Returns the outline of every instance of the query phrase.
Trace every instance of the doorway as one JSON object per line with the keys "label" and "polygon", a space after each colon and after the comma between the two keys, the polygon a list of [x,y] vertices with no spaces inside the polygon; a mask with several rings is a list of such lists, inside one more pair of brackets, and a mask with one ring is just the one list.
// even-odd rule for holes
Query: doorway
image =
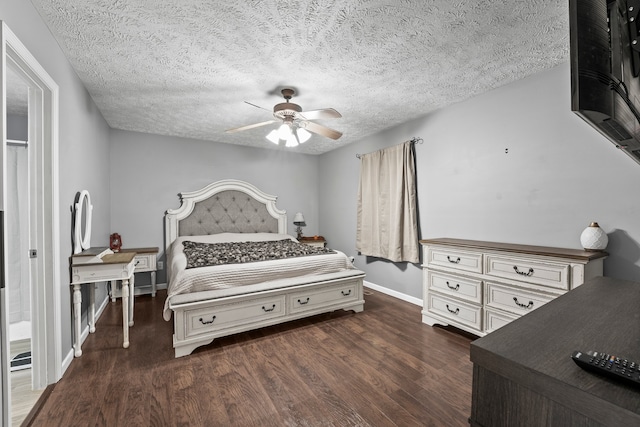
{"label": "doorway", "polygon": [[[31,368],[30,389],[41,390],[60,379],[62,370],[61,354],[60,305],[60,289],[58,157],[58,86],[4,23],[0,21],[1,30],[0,43],[2,58],[0,94],[4,101],[0,107],[3,141],[0,159],[0,215],[0,275],[0,350],[2,363],[0,397],[1,425],[11,425],[10,325],[9,312],[19,317],[27,317],[30,322],[29,346],[31,351]],[[10,216],[21,209],[9,201],[9,180],[6,174],[9,169],[8,112],[6,108],[12,103],[11,80],[16,77],[27,86],[27,132],[26,145],[18,148],[26,149],[27,177],[18,174],[17,181],[27,181],[20,198],[27,203],[29,214],[25,217],[19,214],[19,218],[27,222],[23,226],[28,230],[26,266],[20,260],[19,267],[10,265],[7,249]],[[26,287],[20,286],[20,300],[28,300],[28,310],[11,310],[15,301],[10,302],[9,269],[19,268],[27,283]],[[21,145],[18,138],[12,145]]]}
{"label": "doorway", "polygon": [[12,425],[20,425],[27,415],[43,391],[34,387],[33,374],[39,367],[33,366],[32,347],[33,326],[31,309],[32,305],[32,285],[38,286],[31,279],[30,250],[32,243],[30,226],[34,221],[30,214],[32,179],[31,174],[34,170],[30,166],[29,127],[29,85],[20,77],[19,70],[13,69],[13,64],[10,60],[7,64],[6,87],[7,128],[6,167],[6,205],[5,216],[7,224],[5,235],[5,242],[7,250],[7,293],[9,308],[9,345]]}

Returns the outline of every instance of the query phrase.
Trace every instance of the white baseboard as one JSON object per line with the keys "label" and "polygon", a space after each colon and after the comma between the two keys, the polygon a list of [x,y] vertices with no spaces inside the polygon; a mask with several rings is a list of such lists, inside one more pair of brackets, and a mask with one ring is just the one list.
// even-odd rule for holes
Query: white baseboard
{"label": "white baseboard", "polygon": [[[141,295],[152,295],[152,284],[146,284],[144,285],[134,285],[134,295],[138,296]],[[118,288],[111,291],[115,299],[121,297],[121,290],[118,286]],[[156,286],[156,291],[158,290],[167,289],[167,283],[157,283]]]}
{"label": "white baseboard", "polygon": [[402,300],[422,307],[423,305],[423,300],[418,298],[413,297],[390,289],[372,283],[364,280],[364,286],[371,289],[382,293]]}
{"label": "white baseboard", "polygon": [[62,362],[61,373],[61,377],[59,378],[62,378],[64,374],[69,367],[74,358],[74,351],[73,347],[72,347],[64,358]]}
{"label": "white baseboard", "polygon": [[[144,295],[151,294],[152,292],[152,286],[151,284],[147,284],[145,285],[135,286],[135,287],[134,291],[135,295]],[[157,283],[156,286],[156,291],[158,290],[167,289],[167,284],[165,283]]]}

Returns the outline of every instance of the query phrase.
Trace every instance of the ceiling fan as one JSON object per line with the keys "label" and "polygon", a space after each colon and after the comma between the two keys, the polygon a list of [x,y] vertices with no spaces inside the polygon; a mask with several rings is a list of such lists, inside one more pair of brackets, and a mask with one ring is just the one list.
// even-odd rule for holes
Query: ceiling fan
{"label": "ceiling fan", "polygon": [[[273,130],[265,137],[275,144],[279,144],[281,140],[284,140],[287,147],[292,147],[305,142],[312,136],[309,132],[336,140],[342,136],[342,133],[312,121],[313,120],[338,118],[342,117],[340,113],[332,108],[304,111],[299,105],[289,102],[295,93],[294,89],[286,88],[281,90],[282,95],[286,102],[277,104],[273,107],[273,112],[274,120],[271,120],[226,130],[227,133],[233,133],[271,124],[273,123],[282,122],[278,130]],[[269,111],[268,109],[259,106],[245,101],[249,105]]]}

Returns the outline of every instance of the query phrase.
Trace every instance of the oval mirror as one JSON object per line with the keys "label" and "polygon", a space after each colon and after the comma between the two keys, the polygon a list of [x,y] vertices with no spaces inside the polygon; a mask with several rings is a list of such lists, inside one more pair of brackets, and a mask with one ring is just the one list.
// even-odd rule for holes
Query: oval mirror
{"label": "oval mirror", "polygon": [[79,253],[90,248],[92,211],[92,207],[89,193],[87,190],[83,190],[80,194],[78,200],[75,205],[74,234],[74,253]]}

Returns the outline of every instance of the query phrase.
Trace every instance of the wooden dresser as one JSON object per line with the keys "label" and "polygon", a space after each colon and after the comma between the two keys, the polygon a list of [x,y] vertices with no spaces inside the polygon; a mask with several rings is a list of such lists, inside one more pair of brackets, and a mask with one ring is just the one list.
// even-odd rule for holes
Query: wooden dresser
{"label": "wooden dresser", "polygon": [[471,343],[470,358],[474,365],[473,380],[471,426],[496,427],[557,426],[567,427],[624,426],[640,426],[640,388],[617,382],[581,369],[571,359],[572,351],[599,351],[640,362],[640,283],[597,277],[586,282],[583,286],[552,301],[540,309],[509,324],[497,331]]}
{"label": "wooden dresser", "polygon": [[590,252],[579,250],[443,238],[419,241],[423,247],[423,302],[422,321],[427,324],[451,325],[479,336],[484,336],[584,283],[587,279],[602,275],[606,252]]}

